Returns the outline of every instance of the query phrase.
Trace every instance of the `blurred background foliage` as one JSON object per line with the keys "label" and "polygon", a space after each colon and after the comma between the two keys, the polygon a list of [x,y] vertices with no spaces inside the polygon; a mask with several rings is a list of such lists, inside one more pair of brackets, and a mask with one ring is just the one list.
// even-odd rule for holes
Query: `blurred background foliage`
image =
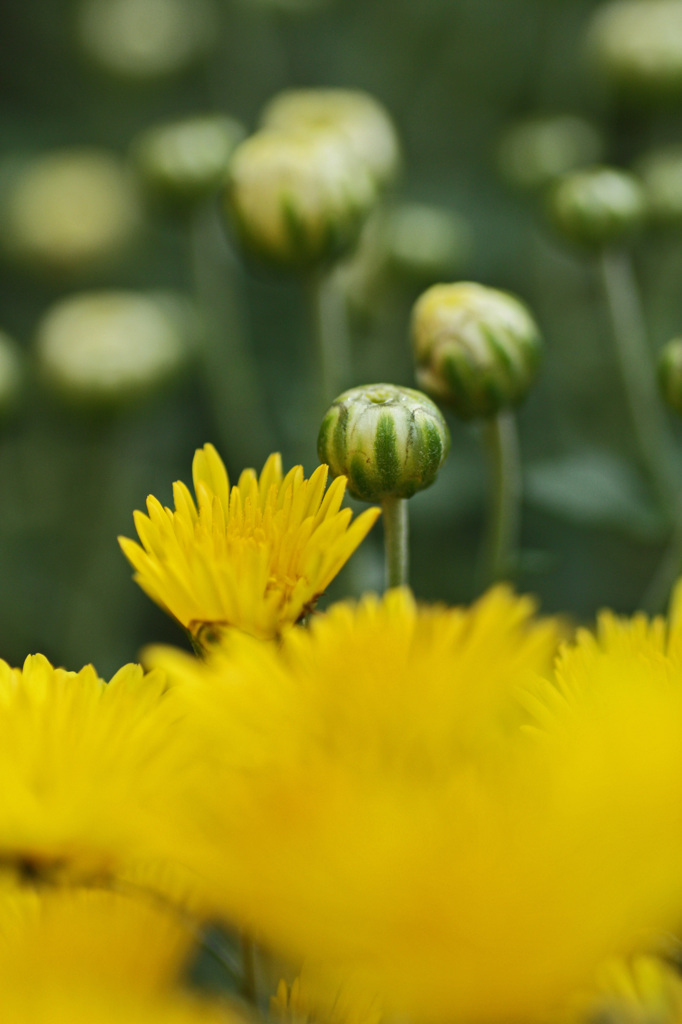
{"label": "blurred background foliage", "polygon": [[[514,164],[526,167],[524,144],[510,156],[508,128],[520,119],[569,113],[589,120],[602,160],[629,168],[651,147],[682,142],[682,98],[629,95],[610,87],[586,58],[585,35],[599,0],[205,0],[167,24],[163,0],[144,0],[126,57],[125,24],[109,17],[104,0],[81,4],[59,0],[4,0],[0,38],[0,222],[2,245],[0,327],[20,349],[25,385],[0,424],[0,652],[13,664],[35,649],[72,668],[92,660],[106,676],[151,640],[179,640],[176,630],[133,584],[115,535],[133,535],[132,513],[151,492],[169,504],[173,479],[189,480],[192,453],[208,439],[217,444],[234,479],[246,463],[261,467],[272,445],[309,472],[317,465],[312,425],[310,317],[297,283],[241,258],[217,214],[218,200],[208,204],[193,226],[140,196],[130,238],[106,261],[86,255],[60,267],[12,245],[12,195],[33,158],[66,147],[106,150],[119,160],[123,179],[137,189],[128,164],[133,140],[155,123],[211,112],[226,114],[253,131],[264,103],[284,87],[329,85],[365,89],[384,104],[398,128],[404,153],[402,179],[387,203],[431,203],[452,214],[461,246],[452,258],[451,278],[477,281],[519,294],[535,313],[547,346],[540,377],[519,414],[526,486],[522,557],[516,584],[539,595],[543,608],[587,620],[604,604],[626,613],[639,605],[667,547],[668,531],[638,457],[598,277],[591,257],[557,239],[546,222],[541,196],[513,186]],[[55,303],[82,290],[135,289],[171,302],[194,349],[169,387],[120,408],[65,400],[50,385],[37,357],[45,316]],[[474,598],[479,587],[476,563],[486,505],[486,475],[476,428],[451,418],[452,453],[435,486],[412,499],[412,581],[418,597],[456,602]],[[414,386],[408,331],[410,309],[421,290],[440,278],[441,267],[405,272],[398,259],[391,270],[377,276],[350,309],[354,341],[353,384],[383,381]],[[652,347],[655,351],[682,329],[682,236],[672,228],[649,228],[634,249]],[[381,582],[381,532],[379,527],[327,596],[336,597]],[[260,410],[246,411],[229,341],[237,324],[249,339],[263,393]],[[682,432],[672,413],[664,412],[682,458]]]}

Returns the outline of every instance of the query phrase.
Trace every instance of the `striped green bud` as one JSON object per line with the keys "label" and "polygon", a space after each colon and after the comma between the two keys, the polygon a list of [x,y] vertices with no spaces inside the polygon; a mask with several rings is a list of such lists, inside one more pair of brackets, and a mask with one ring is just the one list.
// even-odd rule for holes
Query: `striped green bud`
{"label": "striped green bud", "polygon": [[31,161],[10,181],[3,202],[4,245],[9,256],[33,270],[54,275],[73,275],[101,268],[132,244],[140,222],[140,212],[137,194],[122,163],[114,153],[92,147],[55,150]]}
{"label": "striped green bud", "polygon": [[568,240],[593,249],[598,249],[623,241],[643,224],[647,213],[646,195],[641,184],[634,175],[618,169],[607,167],[594,167],[562,176],[553,187],[549,196],[549,215],[557,231]]}
{"label": "striped green bud", "polygon": [[329,88],[287,90],[273,98],[264,111],[262,122],[264,127],[287,131],[304,131],[332,133],[342,139],[380,188],[388,184],[396,177],[400,164],[400,149],[396,131],[386,110],[374,97],[362,91]]}
{"label": "striped green bud", "polygon": [[682,338],[671,339],[661,350],[658,361],[658,378],[661,394],[668,405],[677,413],[682,416]]}
{"label": "striped green bud", "polygon": [[153,295],[111,290],[77,294],[61,300],[48,311],[38,327],[36,350],[39,368],[46,385],[71,404],[97,409],[115,408],[149,396],[178,374],[185,364],[188,352],[186,333],[188,322],[184,306],[179,297],[165,294]]}
{"label": "striped green bud", "polygon": [[266,261],[283,268],[305,270],[338,257],[354,243],[376,199],[376,187],[369,173],[348,146],[336,135],[326,132],[268,130],[258,131],[237,147],[231,160],[226,198],[228,207],[244,247]]}
{"label": "striped green bud", "polygon": [[417,300],[412,313],[412,334],[418,383],[425,390],[450,407],[463,419],[493,416],[503,408],[514,406],[524,398],[535,377],[541,351],[541,339],[537,325],[525,305],[512,295],[474,283],[433,285]]}
{"label": "striped green bud", "polygon": [[226,183],[228,163],[234,149],[246,133],[242,125],[230,117],[214,114],[208,114],[152,127],[141,134],[133,143],[132,156],[139,177],[150,194],[170,206],[190,207],[217,192]]}
{"label": "striped green bud", "polygon": [[588,28],[587,49],[594,64],[614,85],[637,96],[678,95],[682,90],[682,0],[614,0],[598,6]]}
{"label": "striped green bud", "polygon": [[385,384],[376,384],[347,390],[335,400],[324,417],[318,439],[318,454],[321,462],[328,464],[334,476],[345,475],[348,479],[348,491],[356,498],[369,502],[380,502],[387,498],[407,498],[432,484],[449,451],[450,435],[440,410],[428,397],[416,390]]}
{"label": "striped green bud", "polygon": [[85,55],[102,71],[122,79],[142,82],[163,79],[183,72],[209,50],[216,36],[217,10],[212,0],[82,0],[76,16],[76,36]]}

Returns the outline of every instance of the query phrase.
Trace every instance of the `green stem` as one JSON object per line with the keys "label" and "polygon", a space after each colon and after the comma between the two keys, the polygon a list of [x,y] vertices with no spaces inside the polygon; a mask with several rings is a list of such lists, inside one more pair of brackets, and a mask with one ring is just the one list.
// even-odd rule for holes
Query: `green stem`
{"label": "green stem", "polygon": [[313,405],[318,405],[320,417],[338,395],[349,385],[352,374],[349,336],[344,296],[330,271],[320,270],[311,275],[309,290],[315,341],[316,393]]}
{"label": "green stem", "polygon": [[677,512],[677,519],[673,530],[672,537],[660,563],[640,602],[641,609],[650,614],[658,614],[664,612],[673,586],[682,571],[682,506]]}
{"label": "green stem", "polygon": [[382,503],[382,516],[384,532],[385,547],[386,589],[408,584],[409,568],[408,519],[407,498],[386,497]]}
{"label": "green stem", "polygon": [[509,577],[517,567],[520,535],[520,511],[522,492],[522,483],[519,445],[514,412],[504,410],[483,423],[483,439],[489,457],[491,481],[490,492],[490,505],[486,551],[486,576],[489,582]]}
{"label": "green stem", "polygon": [[658,394],[652,357],[647,343],[646,328],[637,284],[629,254],[623,250],[605,250],[600,256],[600,268],[615,339],[618,358],[639,452],[662,505],[670,519],[674,519],[680,500],[680,472],[672,438],[665,422],[663,406]]}
{"label": "green stem", "polygon": [[253,354],[246,340],[237,278],[238,268],[224,238],[215,209],[202,207],[196,211],[190,225],[191,268],[195,292],[201,316],[202,359],[206,386],[216,428],[224,452],[239,466],[259,466],[274,446],[266,404]]}

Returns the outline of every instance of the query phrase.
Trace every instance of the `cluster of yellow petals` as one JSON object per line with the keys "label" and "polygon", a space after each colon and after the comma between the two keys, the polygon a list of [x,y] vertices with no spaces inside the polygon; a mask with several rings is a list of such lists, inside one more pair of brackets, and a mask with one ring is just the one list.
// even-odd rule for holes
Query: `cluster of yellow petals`
{"label": "cluster of yellow petals", "polygon": [[313,605],[364,538],[380,513],[378,509],[365,510],[351,525],[352,511],[341,507],[347,480],[337,477],[325,494],[328,468],[321,465],[307,481],[299,465],[283,476],[280,455],[270,455],[259,478],[251,468],[243,471],[236,486],[231,487],[225,467],[213,445],[208,444],[196,452],[192,466],[196,502],[183,482],[174,484],[174,511],[164,507],[151,495],[147,501],[148,516],[136,511],[135,524],[141,544],[120,537],[122,549],[136,570],[135,578],[145,592],[196,637],[206,625],[232,626],[265,640],[273,637],[302,617]]}
{"label": "cluster of yellow petals", "polygon": [[682,977],[678,968],[660,956],[649,954],[639,954],[628,958],[610,960],[598,970],[591,990],[576,994],[561,1014],[561,1024],[587,1024],[598,1021],[613,1021],[619,1024],[678,1024],[682,1019]]}
{"label": "cluster of yellow petals", "polygon": [[147,856],[162,813],[158,804],[171,776],[179,775],[186,762],[173,725],[175,713],[165,697],[166,685],[162,672],[144,673],[139,665],[126,665],[106,684],[89,665],[76,673],[53,667],[43,655],[28,656],[21,670],[0,662],[0,866],[20,877],[69,881],[108,877],[136,858]]}
{"label": "cluster of yellow petals", "polygon": [[189,997],[183,986],[184,974],[194,943],[194,935],[175,913],[146,901],[108,892],[50,888],[39,891],[16,889],[0,893],[0,1020],[5,1024],[197,1024],[240,1024],[240,1019],[233,1011]]}

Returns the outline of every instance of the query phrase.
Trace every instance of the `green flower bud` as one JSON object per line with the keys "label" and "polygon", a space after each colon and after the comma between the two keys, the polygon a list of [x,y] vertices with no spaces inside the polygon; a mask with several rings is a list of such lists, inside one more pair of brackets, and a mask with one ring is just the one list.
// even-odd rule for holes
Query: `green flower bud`
{"label": "green flower bud", "polygon": [[682,338],[674,338],[665,345],[659,354],[658,365],[658,377],[661,394],[668,405],[677,413],[682,416]]}
{"label": "green flower bud", "polygon": [[20,394],[23,382],[23,370],[20,352],[14,341],[4,332],[0,331],[0,416],[5,416],[13,409],[16,404]]}
{"label": "green flower bud", "polygon": [[593,164],[602,158],[604,146],[602,137],[596,128],[583,118],[570,115],[561,115],[550,117],[533,117],[510,126],[503,135],[499,146],[498,161],[501,173],[515,187],[531,190],[543,188],[561,174],[580,166]]}
{"label": "green flower bud", "polygon": [[504,292],[473,283],[434,285],[417,300],[412,313],[412,330],[417,380],[420,386],[450,407],[463,419],[494,416],[503,408],[514,406],[524,398],[535,377],[541,350],[540,333],[530,313],[520,300]]}
{"label": "green flower bud", "polygon": [[378,384],[351,389],[340,395],[333,403],[324,417],[318,439],[318,454],[321,462],[328,464],[334,476],[345,475],[348,479],[348,490],[356,498],[369,502],[380,502],[387,498],[408,498],[433,483],[449,451],[450,437],[447,426],[437,406],[426,396],[416,390],[385,384]]}
{"label": "green flower bud", "polygon": [[590,248],[598,249],[624,240],[641,226],[647,213],[646,197],[642,186],[634,176],[624,171],[605,167],[596,167],[564,175],[556,183],[549,194],[549,215],[559,233],[567,239]]}
{"label": "green flower bud", "polygon": [[113,408],[150,395],[178,373],[186,361],[187,347],[182,316],[177,315],[179,301],[173,297],[148,295],[113,290],[78,294],[61,300],[49,310],[39,325],[37,339],[37,358],[45,383],[71,403],[98,408]]}
{"label": "green flower bud", "polygon": [[682,146],[677,145],[654,150],[645,155],[638,163],[637,170],[643,184],[652,221],[662,225],[682,225]]}
{"label": "green flower bud", "polygon": [[229,160],[236,145],[244,138],[246,131],[240,123],[230,117],[219,115],[204,115],[153,127],[141,134],[133,143],[132,154],[137,170],[148,191],[170,205],[181,207],[191,206],[218,191],[226,183]]}
{"label": "green flower bud", "polygon": [[595,64],[615,85],[639,95],[646,93],[653,95],[678,94],[682,89],[682,0],[616,0],[598,7],[589,26],[587,41],[588,50]]}
{"label": "green flower bud", "polygon": [[378,187],[384,187],[396,177],[400,163],[400,150],[396,131],[388,114],[381,104],[370,95],[361,91],[327,88],[285,91],[274,98],[266,108],[262,119],[263,127],[286,131],[301,130],[338,134],[350,148],[360,163],[366,167]]}
{"label": "green flower bud", "polygon": [[376,190],[369,174],[342,139],[329,133],[264,130],[251,136],[237,147],[230,163],[227,202],[242,242],[246,248],[267,261],[284,268],[307,269],[326,260],[336,258],[354,242],[376,199]]}
{"label": "green flower bud", "polygon": [[404,203],[389,213],[386,226],[386,244],[389,263],[399,274],[421,284],[431,282],[456,273],[467,259],[471,250],[472,236],[468,222],[456,213],[441,207],[419,203]]}
{"label": "green flower bud", "polygon": [[84,0],[78,12],[76,30],[83,52],[102,70],[121,78],[140,81],[160,79],[181,72],[198,59],[209,49],[215,37],[216,10],[211,0]]}
{"label": "green flower bud", "polygon": [[122,164],[113,154],[95,149],[69,149],[52,152],[29,163],[10,183],[2,209],[6,250],[9,256],[35,269],[53,274],[78,274],[104,264],[121,253],[133,240],[139,224],[139,202]]}

